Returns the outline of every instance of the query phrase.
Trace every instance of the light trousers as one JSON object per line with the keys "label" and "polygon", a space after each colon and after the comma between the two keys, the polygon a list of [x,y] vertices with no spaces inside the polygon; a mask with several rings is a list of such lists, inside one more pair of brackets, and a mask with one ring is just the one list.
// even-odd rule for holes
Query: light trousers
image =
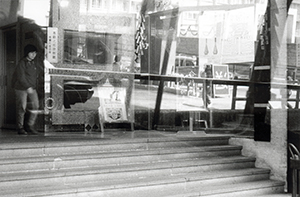
{"label": "light trousers", "polygon": [[[16,120],[17,128],[19,129],[24,128],[24,123],[27,124],[29,126],[33,126],[35,123],[37,116],[37,111],[39,107],[39,104],[38,95],[35,89],[32,93],[28,93],[28,91],[26,90],[15,90],[16,100]],[[27,120],[27,122],[24,122],[25,114],[27,110],[29,112],[29,116]]]}

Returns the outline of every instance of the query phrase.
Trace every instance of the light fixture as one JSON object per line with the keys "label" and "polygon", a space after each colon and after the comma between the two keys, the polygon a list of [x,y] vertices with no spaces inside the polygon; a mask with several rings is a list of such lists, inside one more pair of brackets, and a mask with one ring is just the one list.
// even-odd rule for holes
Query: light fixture
{"label": "light fixture", "polygon": [[60,7],[62,7],[63,8],[68,6],[69,4],[69,0],[59,0]]}
{"label": "light fixture", "polygon": [[59,3],[58,10],[58,20],[60,20],[60,8],[63,8],[68,7],[69,3],[69,0],[58,0],[58,5]]}
{"label": "light fixture", "polygon": [[207,39],[206,37],[206,41],[204,53],[206,55],[208,55],[209,52],[207,43]]}
{"label": "light fixture", "polygon": [[218,54],[217,43],[217,38],[215,37],[214,47],[213,51],[213,55],[214,53],[215,55]]}

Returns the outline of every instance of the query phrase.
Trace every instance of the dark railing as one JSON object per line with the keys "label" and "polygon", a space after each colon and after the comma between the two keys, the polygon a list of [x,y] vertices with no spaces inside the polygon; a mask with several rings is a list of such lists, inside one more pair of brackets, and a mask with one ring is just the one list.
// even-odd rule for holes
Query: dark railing
{"label": "dark railing", "polygon": [[[295,104],[295,108],[299,109],[299,99],[300,85],[296,84],[285,83],[275,82],[255,82],[244,80],[219,79],[211,78],[188,77],[168,76],[164,75],[148,74],[135,74],[135,79],[146,80],[150,81],[171,82],[188,81],[192,81],[195,83],[202,83],[202,87],[206,87],[207,84],[233,85],[231,109],[234,110],[236,105],[236,101],[246,101],[247,97],[237,97],[237,86],[244,86],[248,87],[251,85],[269,85],[273,88],[280,89],[293,90],[297,91],[295,99],[289,98],[288,97],[287,101],[292,101],[296,102]],[[154,118],[152,126],[154,130],[158,123],[158,119],[160,111],[160,105],[163,92],[158,90],[156,104],[156,108],[154,114]],[[203,96],[204,107],[207,106],[206,96]],[[207,94],[206,89],[207,88],[203,88],[203,93],[205,95]]]}
{"label": "dark railing", "polygon": [[[244,86],[248,87],[252,84],[271,85],[273,89],[274,88],[282,89],[283,88],[289,90],[293,90],[297,91],[297,94],[295,99],[288,99],[288,101],[296,101],[296,105],[295,109],[299,107],[299,97],[300,85],[296,84],[284,83],[278,83],[274,82],[270,83],[266,82],[253,82],[245,80],[220,79],[210,78],[188,77],[166,76],[151,74],[135,74],[135,79],[140,79],[144,80],[157,81],[162,80],[166,82],[178,82],[183,80],[188,81],[192,81],[195,83],[202,83],[204,88],[205,87],[206,83],[207,84],[233,85],[232,98],[232,105],[231,109],[235,109],[235,102],[238,101],[244,101],[247,99],[244,97],[237,97],[237,87],[240,86]],[[205,89],[204,89],[204,93],[205,93]]]}
{"label": "dark railing", "polygon": [[[206,85],[216,84],[225,85],[229,85],[233,86],[232,96],[231,109],[235,110],[236,102],[239,101],[245,101],[247,98],[237,97],[237,87],[240,86],[248,87],[253,84],[260,85],[269,85],[273,88],[292,90],[298,91],[295,99],[286,99],[289,101],[296,101],[295,108],[299,108],[299,99],[300,85],[287,83],[278,83],[274,82],[270,83],[264,82],[254,82],[243,80],[238,80],[220,79],[210,78],[188,77],[183,77],[162,75],[154,74],[132,73],[127,73],[117,72],[122,77],[128,77],[148,81],[159,81],[158,85],[157,96],[152,126],[154,129],[158,123],[162,98],[164,91],[164,82],[180,82],[184,81],[186,82],[191,81],[195,84],[202,84],[202,87],[206,87]],[[101,71],[74,69],[59,69],[55,68],[49,70],[49,74],[55,77],[59,77],[59,81],[54,81],[57,83],[61,83],[65,80],[69,79],[73,79],[73,77],[85,77],[90,78],[93,80],[99,81],[104,75],[115,76],[116,72],[106,71]],[[61,101],[63,96],[60,93],[60,89],[56,92],[54,91],[53,95],[59,95],[56,101]],[[207,105],[206,96],[203,96],[204,107],[208,106]],[[203,95],[207,95],[206,89],[207,88],[203,88]]]}

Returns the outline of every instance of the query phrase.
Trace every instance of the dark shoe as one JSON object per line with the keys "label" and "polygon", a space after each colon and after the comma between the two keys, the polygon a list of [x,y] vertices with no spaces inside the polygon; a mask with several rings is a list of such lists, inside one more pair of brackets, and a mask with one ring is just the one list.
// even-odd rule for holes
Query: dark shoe
{"label": "dark shoe", "polygon": [[28,126],[27,129],[26,129],[29,134],[33,135],[37,135],[40,133],[33,127],[35,126]]}
{"label": "dark shoe", "polygon": [[23,129],[19,129],[18,132],[19,135],[28,135],[28,133]]}

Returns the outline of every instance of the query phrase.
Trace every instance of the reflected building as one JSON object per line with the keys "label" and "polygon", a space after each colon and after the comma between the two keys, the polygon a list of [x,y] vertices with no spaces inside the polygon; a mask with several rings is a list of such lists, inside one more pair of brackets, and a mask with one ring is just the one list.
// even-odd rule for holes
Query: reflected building
{"label": "reflected building", "polygon": [[115,56],[117,55],[122,56],[122,64],[124,69],[130,65],[132,50],[134,47],[134,38],[137,13],[139,9],[141,1],[132,0],[128,1],[102,1],[81,0],[69,1],[68,5],[64,7],[60,5],[58,1],[51,1],[52,14],[50,19],[51,23],[49,27],[58,28],[58,34],[57,67],[67,67],[103,70],[111,70],[111,65]]}

